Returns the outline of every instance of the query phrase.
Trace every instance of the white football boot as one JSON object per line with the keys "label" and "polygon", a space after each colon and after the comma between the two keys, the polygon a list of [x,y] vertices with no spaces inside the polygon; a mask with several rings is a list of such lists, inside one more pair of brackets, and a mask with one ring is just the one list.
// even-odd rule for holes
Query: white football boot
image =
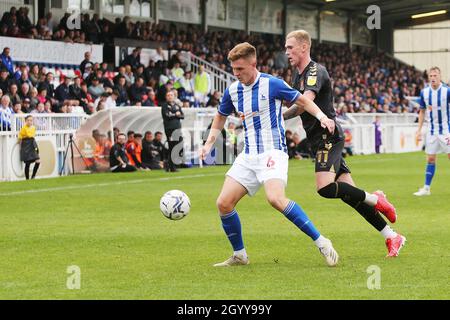
{"label": "white football boot", "polygon": [[215,267],[226,267],[244,265],[248,265],[250,262],[248,258],[249,257],[245,257],[242,255],[234,255],[230,257],[230,258],[223,262],[212,265]]}
{"label": "white football boot", "polygon": [[423,187],[418,190],[418,191],[413,194],[416,196],[427,196],[431,195],[431,193],[430,189],[428,189]]}
{"label": "white football boot", "polygon": [[323,255],[328,266],[332,267],[337,265],[339,259],[339,255],[333,247],[331,241],[328,239],[326,239],[323,244],[323,246],[319,248],[320,253]]}

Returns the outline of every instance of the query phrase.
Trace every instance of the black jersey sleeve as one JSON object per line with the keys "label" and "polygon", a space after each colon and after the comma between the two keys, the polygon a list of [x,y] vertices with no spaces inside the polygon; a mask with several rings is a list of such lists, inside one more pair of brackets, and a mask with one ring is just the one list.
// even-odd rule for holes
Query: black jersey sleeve
{"label": "black jersey sleeve", "polygon": [[305,92],[309,90],[313,91],[316,95],[319,93],[322,87],[329,77],[328,73],[325,68],[322,67],[315,63],[309,68],[309,69],[306,74],[305,81]]}

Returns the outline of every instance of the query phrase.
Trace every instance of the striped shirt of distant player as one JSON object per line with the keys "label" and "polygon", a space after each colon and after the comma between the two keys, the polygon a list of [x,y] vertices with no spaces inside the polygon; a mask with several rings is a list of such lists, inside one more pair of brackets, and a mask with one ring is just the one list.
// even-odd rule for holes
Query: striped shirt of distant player
{"label": "striped shirt of distant player", "polygon": [[282,101],[294,102],[300,94],[299,92],[288,85],[285,81],[264,73],[258,73],[255,81],[252,85],[247,86],[237,81],[233,83],[226,89],[220,105],[218,111],[222,115],[227,116],[231,114],[233,109],[237,111],[243,122],[245,137],[245,153],[252,155],[260,154],[275,149],[281,150],[287,153],[287,149],[285,139],[285,130],[284,121],[282,115]]}
{"label": "striped shirt of distant player", "polygon": [[445,135],[450,133],[450,88],[442,84],[441,84],[437,90],[435,90],[430,86],[427,87],[421,90],[420,97],[419,101],[421,109],[426,109],[427,113],[427,119],[429,123],[429,131],[431,135]]}

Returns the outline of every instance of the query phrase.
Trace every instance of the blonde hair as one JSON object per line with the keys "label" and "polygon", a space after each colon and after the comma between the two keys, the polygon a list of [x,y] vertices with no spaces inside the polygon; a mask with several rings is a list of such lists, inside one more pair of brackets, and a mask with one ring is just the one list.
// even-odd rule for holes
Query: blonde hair
{"label": "blonde hair", "polygon": [[311,45],[311,38],[308,32],[304,30],[296,30],[291,32],[286,36],[286,40],[287,39],[294,37],[298,42],[306,42],[310,47]]}
{"label": "blonde hair", "polygon": [[434,66],[430,68],[429,71],[429,72],[434,71],[438,71],[436,72],[441,73],[441,71],[439,67],[435,66]]}
{"label": "blonde hair", "polygon": [[247,42],[245,42],[237,45],[232,49],[230,51],[228,55],[228,60],[231,62],[235,61],[241,58],[248,58],[252,57],[256,58],[256,48]]}

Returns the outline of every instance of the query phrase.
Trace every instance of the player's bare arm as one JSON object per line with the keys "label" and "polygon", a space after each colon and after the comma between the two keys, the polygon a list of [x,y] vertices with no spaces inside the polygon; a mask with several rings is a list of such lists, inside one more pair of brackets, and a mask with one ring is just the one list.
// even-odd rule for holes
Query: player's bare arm
{"label": "player's bare arm", "polygon": [[418,121],[418,129],[416,133],[416,137],[419,141],[422,140],[422,134],[421,134],[424,121],[425,115],[425,109],[421,109],[419,112]]}
{"label": "player's bare arm", "polygon": [[[289,104],[288,106],[288,110],[283,113],[283,117],[285,121],[286,120],[294,118],[300,115],[305,111],[303,107],[295,104]],[[315,99],[316,95],[313,91],[309,90],[304,93],[304,95],[312,101]]]}
{"label": "player's bare arm", "polygon": [[210,151],[216,140],[221,131],[224,127],[227,117],[222,115],[219,113],[217,113],[214,118],[209,134],[204,146],[200,149],[200,160],[204,160],[206,156]]}
{"label": "player's bare arm", "polygon": [[296,100],[295,104],[296,104],[301,107],[303,107],[305,111],[309,113],[315,117],[320,121],[322,127],[328,129],[330,133],[334,133],[335,128],[335,124],[334,120],[328,118],[312,100],[303,95],[300,95],[298,99]]}

